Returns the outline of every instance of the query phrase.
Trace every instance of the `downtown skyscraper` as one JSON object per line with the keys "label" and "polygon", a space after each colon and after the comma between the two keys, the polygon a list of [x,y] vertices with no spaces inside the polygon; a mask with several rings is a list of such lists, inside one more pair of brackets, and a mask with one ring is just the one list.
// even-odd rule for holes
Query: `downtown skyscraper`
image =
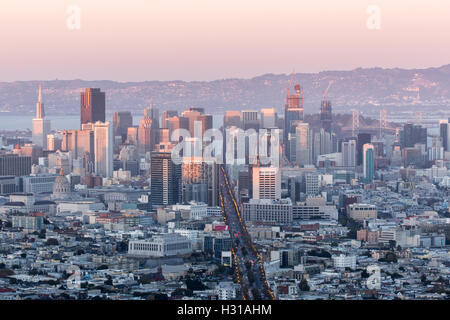
{"label": "downtown skyscraper", "polygon": [[373,144],[364,144],[363,149],[363,169],[364,179],[366,183],[370,183],[372,182],[374,178],[375,164],[375,152]]}
{"label": "downtown skyscraper", "polygon": [[285,120],[284,137],[284,141],[287,142],[288,138],[288,134],[291,133],[291,125],[292,121],[300,120],[304,121],[304,92],[299,84],[296,84],[294,88],[296,93],[292,94],[289,94],[289,86],[287,89],[287,94],[285,108]]}
{"label": "downtown skyscraper", "polygon": [[322,100],[321,103],[321,110],[320,115],[321,119],[322,127],[325,131],[326,132],[331,133],[332,129],[332,108],[331,101],[327,100]]}
{"label": "downtown skyscraper", "polygon": [[167,205],[176,204],[181,202],[181,165],[173,163],[171,156],[171,152],[152,152],[151,157],[151,201],[152,205]]}
{"label": "downtown skyscraper", "polygon": [[128,128],[133,126],[133,119],[132,115],[130,111],[117,111],[119,112],[114,112],[113,120],[114,132],[114,136],[121,136],[122,140],[122,142],[126,140]]}
{"label": "downtown skyscraper", "polygon": [[112,126],[110,122],[97,122],[93,124],[94,128],[94,142],[95,164],[95,173],[99,176],[106,178],[112,177],[113,173],[113,130]]}
{"label": "downtown skyscraper", "polygon": [[39,86],[38,100],[36,104],[36,115],[33,120],[32,139],[33,144],[38,146],[45,150],[47,146],[47,136],[50,132],[51,128],[50,120],[46,119],[45,114],[44,108],[44,104],[42,101],[42,88],[43,87]]}
{"label": "downtown skyscraper", "polygon": [[98,88],[86,88],[84,92],[81,92],[80,97],[81,97],[80,102],[81,125],[87,123],[94,123],[98,121],[105,122],[105,93]]}

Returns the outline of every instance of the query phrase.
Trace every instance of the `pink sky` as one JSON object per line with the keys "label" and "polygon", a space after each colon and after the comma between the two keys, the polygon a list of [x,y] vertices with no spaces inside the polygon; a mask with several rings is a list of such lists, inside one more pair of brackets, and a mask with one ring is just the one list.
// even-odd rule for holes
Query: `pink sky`
{"label": "pink sky", "polygon": [[[450,63],[450,0],[309,0],[126,0],[0,0],[0,59],[1,63],[0,81],[40,79],[107,79],[123,81],[160,80],[209,80],[233,77],[251,77],[266,73],[290,73],[294,67],[296,72],[315,72],[325,70],[345,70],[361,67],[390,67],[413,68],[436,66]],[[77,4],[81,10],[81,30],[69,30],[66,25],[68,5]],[[381,30],[369,30],[366,26],[368,15],[365,11],[370,4],[381,8]]]}

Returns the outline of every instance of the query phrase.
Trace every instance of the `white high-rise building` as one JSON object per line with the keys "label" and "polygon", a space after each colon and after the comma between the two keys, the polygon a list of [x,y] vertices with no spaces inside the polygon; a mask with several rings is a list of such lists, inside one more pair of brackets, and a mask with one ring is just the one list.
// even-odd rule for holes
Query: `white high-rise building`
{"label": "white high-rise building", "polygon": [[280,169],[276,167],[264,167],[256,166],[252,168],[252,199],[281,199],[281,176]]}
{"label": "white high-rise building", "polygon": [[45,151],[47,148],[47,136],[50,132],[51,128],[50,120],[45,118],[44,105],[42,101],[42,88],[43,87],[39,86],[38,100],[36,104],[36,116],[33,120],[32,137],[32,143],[43,148]]}
{"label": "white high-rise building", "polygon": [[95,162],[95,173],[100,176],[107,178],[112,177],[113,173],[113,128],[110,122],[96,122],[94,125],[94,136],[95,144],[94,142]]}
{"label": "white high-rise building", "polygon": [[309,165],[313,163],[312,155],[312,137],[310,128],[308,123],[298,123],[295,130],[296,134],[296,161],[299,166]]}
{"label": "white high-rise building", "polygon": [[343,165],[345,167],[355,167],[356,165],[356,140],[352,139],[351,140],[342,142]]}

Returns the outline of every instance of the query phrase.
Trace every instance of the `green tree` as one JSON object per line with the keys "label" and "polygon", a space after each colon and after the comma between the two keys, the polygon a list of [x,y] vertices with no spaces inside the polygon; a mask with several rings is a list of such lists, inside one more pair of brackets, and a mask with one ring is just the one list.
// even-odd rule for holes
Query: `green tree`
{"label": "green tree", "polygon": [[41,229],[38,236],[39,239],[45,239],[46,235],[46,229]]}
{"label": "green tree", "polygon": [[46,245],[59,245],[59,243],[57,239],[53,238],[49,238],[48,240],[47,238]]}
{"label": "green tree", "polygon": [[389,240],[389,247],[391,250],[395,250],[394,249],[396,245],[396,241],[394,240]]}
{"label": "green tree", "polygon": [[427,282],[427,278],[425,274],[422,274],[420,279],[423,284],[425,284]]}
{"label": "green tree", "polygon": [[206,287],[202,282],[201,280],[196,278],[196,279],[189,278],[185,281],[187,289],[189,289],[193,291],[198,291],[205,290],[206,288]]}

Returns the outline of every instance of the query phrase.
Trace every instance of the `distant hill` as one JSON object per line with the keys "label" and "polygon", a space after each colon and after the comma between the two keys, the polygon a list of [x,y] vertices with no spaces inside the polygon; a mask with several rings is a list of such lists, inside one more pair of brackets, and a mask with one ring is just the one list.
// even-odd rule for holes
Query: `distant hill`
{"label": "distant hill", "polygon": [[[155,106],[164,109],[182,110],[189,106],[204,107],[209,113],[222,113],[226,110],[252,108],[273,107],[282,110],[284,103],[289,75],[268,74],[248,79],[227,79],[212,81],[156,81],[132,82],[68,80],[0,82],[0,111],[18,114],[34,114],[39,82],[43,84],[43,97],[47,114],[79,114],[80,91],[86,87],[99,87],[106,92],[107,102],[107,112],[122,110],[129,110],[136,114],[141,113],[144,107],[148,105],[151,97]],[[416,69],[407,69],[360,68],[349,71],[327,71],[316,73],[298,73],[294,75],[293,82],[304,86],[306,112],[318,112],[322,93],[331,84],[326,97],[331,100],[335,111],[347,111],[354,108],[371,109],[375,107],[384,107],[390,110],[395,107],[446,108],[450,107],[450,64],[438,68]]]}

